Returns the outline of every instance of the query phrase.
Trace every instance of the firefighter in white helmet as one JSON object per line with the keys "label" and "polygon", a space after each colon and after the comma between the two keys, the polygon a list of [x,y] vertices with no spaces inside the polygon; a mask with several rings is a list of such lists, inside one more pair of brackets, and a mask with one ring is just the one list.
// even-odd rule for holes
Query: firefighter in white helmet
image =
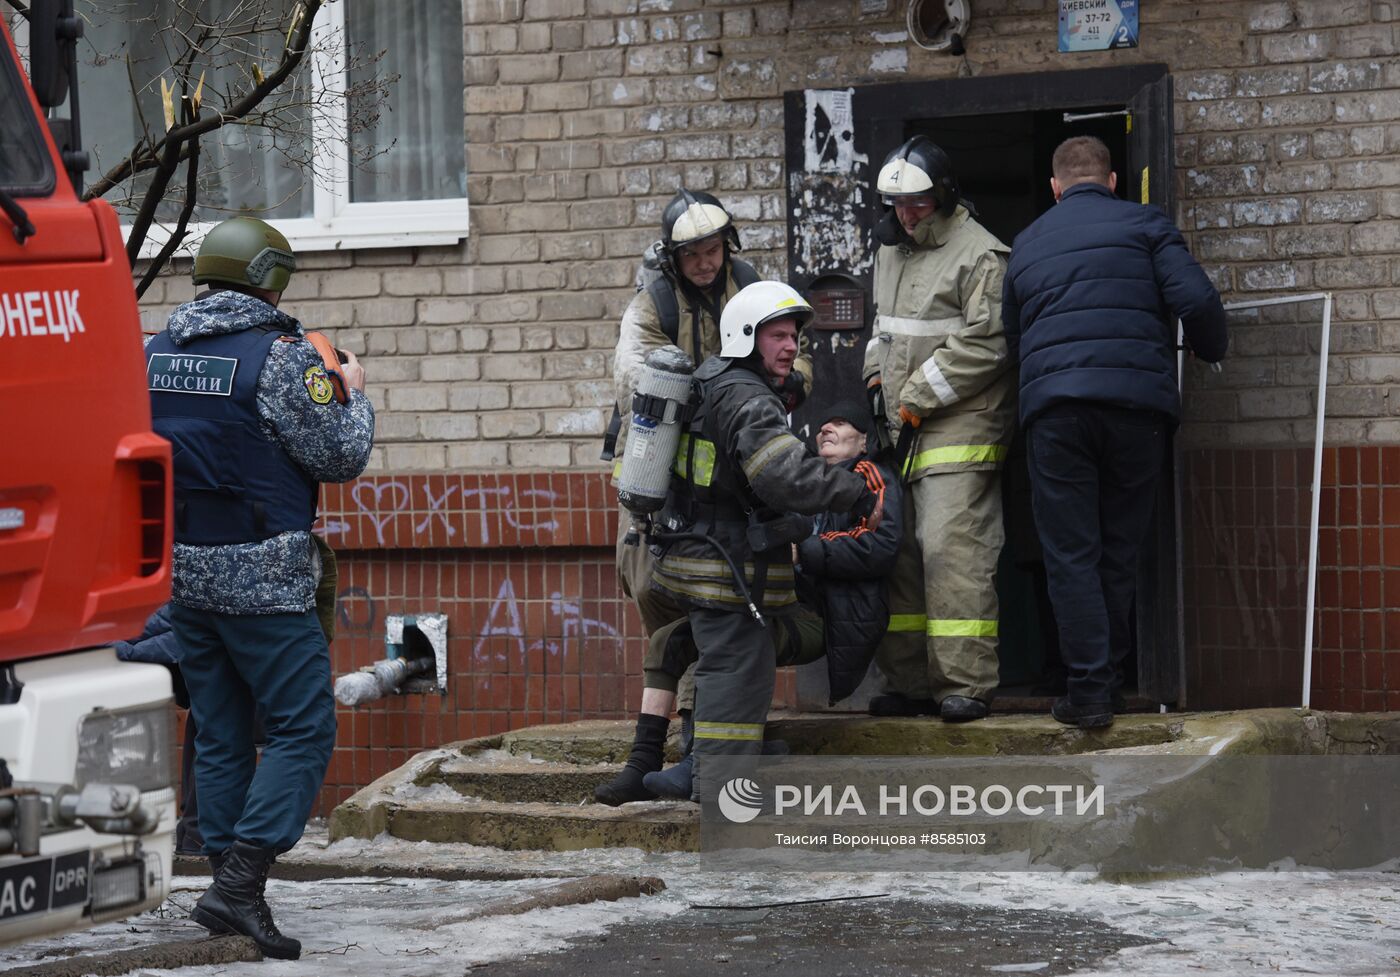
{"label": "firefighter in white helmet", "polygon": [[[780,618],[798,610],[791,546],[812,534],[811,516],[828,510],[849,511],[875,529],[881,513],[881,498],[861,475],[811,456],[789,427],[786,408],[779,393],[797,358],[799,332],[815,313],[791,286],[764,280],[743,289],[726,306],[720,319],[721,349],[695,371],[703,396],[682,437],[662,524],[680,537],[666,542],[652,576],[657,591],[686,612],[699,656],[695,677],[694,800],[713,801],[720,786],[706,760],[727,755],[756,755],[761,751],[764,725],[773,692],[776,662],[772,633]],[[655,773],[646,777],[647,786],[662,796],[690,795],[688,769],[673,777]]]}
{"label": "firefighter in white helmet", "polygon": [[886,421],[909,492],[904,545],[890,587],[892,626],[877,656],[887,691],[871,700],[871,712],[878,715],[939,715],[949,723],[984,718],[998,681],[998,603],[994,575],[1004,539],[999,473],[1014,431],[1017,374],[1009,368],[1000,305],[1008,248],[976,221],[963,204],[948,156],[927,137],[916,136],[890,154],[878,175],[876,190],[891,208],[876,230],[880,244],[875,261],[876,316],[863,370],[875,414]]}

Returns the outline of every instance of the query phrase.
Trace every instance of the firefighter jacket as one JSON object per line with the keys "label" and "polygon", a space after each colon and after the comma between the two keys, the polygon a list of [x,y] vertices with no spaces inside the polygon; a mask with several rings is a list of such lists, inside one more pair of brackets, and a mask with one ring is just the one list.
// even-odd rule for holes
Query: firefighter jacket
{"label": "firefighter jacket", "polygon": [[916,478],[936,473],[996,469],[1005,458],[1014,428],[1016,378],[1008,358],[1001,313],[1002,284],[1008,249],[959,206],[951,217],[935,214],[914,228],[912,244],[880,246],[875,263],[876,318],[865,356],[864,377],[881,379],[890,431],[897,433],[902,426],[899,411],[901,404],[922,420],[907,461],[909,476]]}
{"label": "firefighter jacket", "polygon": [[[797,604],[791,546],[811,534],[812,522],[793,515],[811,516],[829,510],[869,513],[877,500],[864,478],[841,466],[828,466],[791,433],[782,401],[769,383],[755,372],[750,360],[737,361],[711,357],[695,373],[702,389],[702,402],[682,435],[662,525],[713,537],[741,570],[762,610],[792,611]],[[685,539],[664,543],[653,574],[653,585],[686,605],[745,612],[725,557],[705,541]]]}
{"label": "firefighter jacket", "polygon": [[800,600],[822,617],[831,704],[850,696],[864,679],[890,621],[887,578],[893,572],[902,537],[903,526],[901,493],[893,471],[864,456],[838,465],[859,474],[883,501],[883,516],[875,531],[868,528],[866,519],[838,509],[817,516],[814,533],[798,544],[798,591]]}
{"label": "firefighter jacket", "polygon": [[[374,411],[365,395],[353,389],[346,405],[335,400],[319,354],[304,338],[298,321],[259,299],[230,289],[203,294],[172,312],[167,330],[148,343],[156,430],[161,431],[161,415],[173,416],[173,410],[162,402],[174,387],[161,378],[187,364],[156,362],[155,351],[169,348],[190,361],[203,356],[202,349],[229,351],[229,338],[249,337],[257,362],[222,364],[233,380],[254,380],[246,418],[230,397],[203,396],[203,401],[223,403],[229,412],[229,446],[257,450],[246,458],[276,457],[295,469],[300,486],[351,480],[366,467],[372,443]],[[322,560],[310,532],[311,504],[296,500],[296,527],[276,512],[264,513],[268,532],[255,532],[252,539],[223,539],[220,526],[190,525],[183,531],[192,542],[176,542],[173,555],[172,601],[190,608],[228,614],[304,613],[314,607]],[[174,456],[175,498],[225,472],[232,486],[249,473],[226,471],[238,462],[211,450],[211,438],[191,439],[189,448],[204,455],[182,461],[179,451]],[[207,521],[194,507],[188,517],[202,523]],[[219,364],[210,363],[201,375],[207,376]]]}
{"label": "firefighter jacket", "polygon": [[[631,415],[632,399],[647,353],[667,345],[676,345],[690,356],[697,367],[707,359],[718,354],[721,345],[718,318],[724,306],[742,287],[731,259],[725,266],[725,284],[718,301],[712,305],[702,300],[696,289],[670,280],[678,312],[675,335],[669,334],[653,299],[646,287],[639,290],[624,312],[614,359],[614,381],[616,404],[622,422],[615,449],[614,478],[618,471]],[[812,385],[812,365],[806,332],[799,335],[799,353],[792,372],[801,384],[801,397],[810,392]],[[797,403],[791,403],[788,410],[795,409]]]}

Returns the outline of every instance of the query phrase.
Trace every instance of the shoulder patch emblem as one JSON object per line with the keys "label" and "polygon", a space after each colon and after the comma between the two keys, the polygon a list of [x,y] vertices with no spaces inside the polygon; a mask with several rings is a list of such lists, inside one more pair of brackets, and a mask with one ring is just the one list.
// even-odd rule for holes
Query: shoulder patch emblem
{"label": "shoulder patch emblem", "polygon": [[318,364],[307,368],[304,372],[304,383],[307,389],[311,400],[318,405],[324,405],[330,403],[334,396],[334,392],[330,379],[322,365]]}

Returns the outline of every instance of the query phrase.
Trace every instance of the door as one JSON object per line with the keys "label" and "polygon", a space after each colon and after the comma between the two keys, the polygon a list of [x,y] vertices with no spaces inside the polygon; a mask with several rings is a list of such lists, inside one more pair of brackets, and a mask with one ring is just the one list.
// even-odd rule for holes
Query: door
{"label": "door", "polygon": [[[1179,570],[1180,565],[1178,457],[1173,438],[1159,483],[1152,529],[1142,552],[1138,577],[1138,599],[1136,603],[1138,694],[1159,703],[1183,705],[1184,670]],[[1144,85],[1130,100],[1125,121],[1128,130],[1127,197],[1146,204],[1159,206],[1175,219],[1172,124],[1173,95],[1170,75]]]}

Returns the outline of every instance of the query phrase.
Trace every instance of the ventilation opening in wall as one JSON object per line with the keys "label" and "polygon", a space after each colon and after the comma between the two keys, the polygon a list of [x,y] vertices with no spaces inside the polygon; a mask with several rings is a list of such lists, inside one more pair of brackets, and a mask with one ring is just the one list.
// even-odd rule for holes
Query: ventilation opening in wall
{"label": "ventilation opening in wall", "polygon": [[386,661],[402,660],[411,663],[424,663],[399,685],[398,691],[402,693],[447,693],[447,615],[438,613],[410,615],[389,615],[386,620]]}
{"label": "ventilation opening in wall", "polygon": [[334,688],[335,697],[343,706],[352,707],[372,702],[394,694],[447,694],[447,618],[444,613],[408,615],[389,615],[386,619],[386,655],[383,659],[337,679]]}

